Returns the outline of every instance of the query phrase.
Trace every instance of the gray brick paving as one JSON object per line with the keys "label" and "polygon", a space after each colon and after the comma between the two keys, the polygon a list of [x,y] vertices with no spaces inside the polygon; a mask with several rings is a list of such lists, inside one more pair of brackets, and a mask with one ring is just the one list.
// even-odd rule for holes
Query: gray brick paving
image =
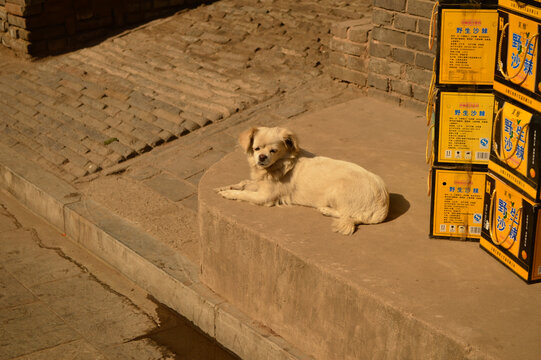
{"label": "gray brick paving", "polygon": [[[0,141],[27,154],[47,169],[70,182],[150,150],[162,144],[249,110],[258,104],[284,96],[301,86],[324,76],[331,26],[334,22],[357,18],[365,14],[369,7],[367,3],[330,0],[292,2],[283,0],[265,1],[246,1],[223,0],[179,13],[135,29],[90,48],[28,64],[19,64],[0,53],[0,63],[10,64],[0,71]],[[306,104],[296,104],[280,111],[279,116],[292,117],[307,110]]]}

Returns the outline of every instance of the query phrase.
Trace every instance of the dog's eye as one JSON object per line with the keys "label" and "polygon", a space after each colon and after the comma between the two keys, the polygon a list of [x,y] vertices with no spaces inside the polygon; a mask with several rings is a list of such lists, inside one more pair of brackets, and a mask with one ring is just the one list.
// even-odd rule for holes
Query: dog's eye
{"label": "dog's eye", "polygon": [[260,147],[256,147],[255,149],[254,147],[254,151],[259,151],[260,149]]}
{"label": "dog's eye", "polygon": [[271,149],[270,152],[271,153],[276,153],[276,150],[275,149]]}

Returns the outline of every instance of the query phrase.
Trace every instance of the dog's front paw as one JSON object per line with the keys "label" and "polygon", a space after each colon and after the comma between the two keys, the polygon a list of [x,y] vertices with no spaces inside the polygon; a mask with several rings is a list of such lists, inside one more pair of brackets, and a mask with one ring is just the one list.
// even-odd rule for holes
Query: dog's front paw
{"label": "dog's front paw", "polygon": [[225,189],[218,191],[218,194],[227,199],[233,200],[237,200],[237,194],[238,192],[239,191],[226,188]]}

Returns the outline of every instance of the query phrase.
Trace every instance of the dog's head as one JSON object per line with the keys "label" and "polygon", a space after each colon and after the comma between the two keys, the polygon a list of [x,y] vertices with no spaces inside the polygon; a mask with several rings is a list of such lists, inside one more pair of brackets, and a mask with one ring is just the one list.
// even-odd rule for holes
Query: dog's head
{"label": "dog's head", "polygon": [[239,138],[239,142],[241,146],[247,154],[251,165],[260,169],[267,169],[282,159],[290,159],[296,156],[299,150],[298,141],[296,135],[288,129],[280,128],[276,128],[259,127],[249,129],[240,134]]}

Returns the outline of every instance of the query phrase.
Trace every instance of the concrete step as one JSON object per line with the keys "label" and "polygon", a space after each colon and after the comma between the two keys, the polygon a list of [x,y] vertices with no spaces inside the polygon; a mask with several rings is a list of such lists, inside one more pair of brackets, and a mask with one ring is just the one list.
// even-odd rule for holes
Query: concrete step
{"label": "concrete step", "polygon": [[331,232],[331,220],[313,209],[300,207],[263,207],[224,199],[214,192],[214,188],[239,182],[250,175],[245,156],[240,150],[227,156],[207,171],[199,185],[199,209],[201,233],[201,281],[228,301],[316,359],[488,359],[539,359],[541,352],[541,286],[526,284],[480,249],[478,243],[428,239],[430,201],[427,195],[427,167],[424,161],[426,130],[424,116],[369,98],[361,98],[298,118],[290,127],[299,135],[301,147],[313,153],[354,162],[380,175],[385,181],[391,194],[391,213],[387,221],[379,225],[361,226],[353,236],[347,237]]}
{"label": "concrete step", "polygon": [[87,198],[74,187],[52,174],[45,171],[5,145],[0,144],[0,191],[8,192],[31,211],[43,218],[62,232],[66,237],[65,241],[75,241],[108,263],[149,293],[157,300],[182,315],[225,347],[244,359],[307,360],[311,358],[259,323],[254,321],[200,282],[198,265],[191,262],[181,254],[144,232],[127,220],[119,217],[103,206]]}

